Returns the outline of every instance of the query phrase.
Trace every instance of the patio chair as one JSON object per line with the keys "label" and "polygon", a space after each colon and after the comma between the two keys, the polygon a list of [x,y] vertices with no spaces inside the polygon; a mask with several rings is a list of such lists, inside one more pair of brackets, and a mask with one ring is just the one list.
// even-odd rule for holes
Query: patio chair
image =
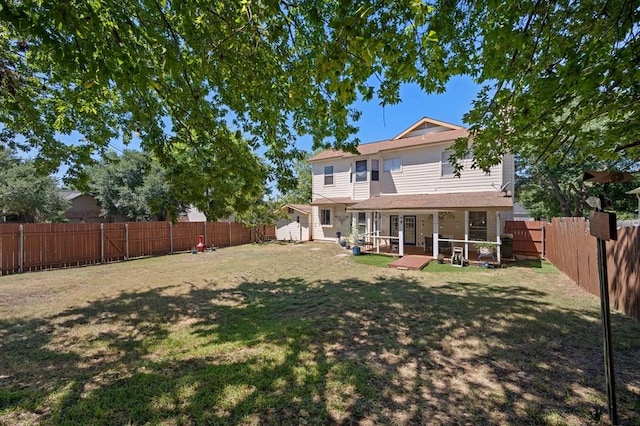
{"label": "patio chair", "polygon": [[449,241],[443,241],[439,240],[438,243],[438,252],[441,253],[445,253],[452,254],[452,243]]}

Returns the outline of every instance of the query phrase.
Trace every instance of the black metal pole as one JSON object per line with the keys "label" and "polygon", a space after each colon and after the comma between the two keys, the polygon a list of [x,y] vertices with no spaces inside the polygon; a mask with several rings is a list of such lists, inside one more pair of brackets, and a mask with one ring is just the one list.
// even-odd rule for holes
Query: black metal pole
{"label": "black metal pole", "polygon": [[597,237],[597,250],[601,307],[604,347],[604,359],[608,401],[608,409],[610,418],[612,425],[618,425],[615,391],[614,364],[613,361],[612,340],[610,314],[610,308],[608,286],[608,279],[606,255],[606,241]]}

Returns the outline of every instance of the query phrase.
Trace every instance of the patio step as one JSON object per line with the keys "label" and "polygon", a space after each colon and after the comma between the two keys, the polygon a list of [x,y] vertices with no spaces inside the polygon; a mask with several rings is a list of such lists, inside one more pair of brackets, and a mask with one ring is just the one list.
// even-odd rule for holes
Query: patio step
{"label": "patio step", "polygon": [[434,258],[430,256],[416,255],[407,255],[392,262],[388,264],[388,268],[394,268],[402,270],[420,270],[426,266]]}

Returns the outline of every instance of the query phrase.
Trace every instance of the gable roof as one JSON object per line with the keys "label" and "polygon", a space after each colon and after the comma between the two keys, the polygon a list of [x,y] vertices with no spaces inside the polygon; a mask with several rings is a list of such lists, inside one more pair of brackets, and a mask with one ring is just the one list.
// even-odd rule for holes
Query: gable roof
{"label": "gable roof", "polygon": [[[446,142],[469,136],[467,129],[459,126],[435,120],[425,117],[392,139],[369,143],[360,144],[357,148],[359,155],[372,155],[380,152],[399,149]],[[330,149],[321,152],[308,160],[309,162],[336,158],[347,157],[357,155],[338,150]]]}
{"label": "gable roof", "polygon": [[465,129],[461,126],[450,123],[433,119],[427,117],[423,117],[414,124],[404,131],[392,139],[400,139],[405,137],[413,133],[421,133],[419,134],[439,132],[450,130],[454,130]]}
{"label": "gable roof", "polygon": [[83,195],[88,195],[90,194],[85,194],[79,191],[62,189],[64,190],[58,190],[58,195],[59,193],[60,197],[67,201],[70,201]]}

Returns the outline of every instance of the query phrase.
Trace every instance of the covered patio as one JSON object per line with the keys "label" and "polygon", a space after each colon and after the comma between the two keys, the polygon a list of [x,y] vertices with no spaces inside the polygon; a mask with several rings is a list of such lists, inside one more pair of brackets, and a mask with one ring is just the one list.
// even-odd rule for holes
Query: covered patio
{"label": "covered patio", "polygon": [[[494,192],[469,192],[438,194],[388,195],[377,196],[357,203],[347,208],[352,214],[353,226],[358,229],[359,238],[365,250],[369,252],[394,254],[401,257],[407,254],[425,254],[436,258],[441,254],[448,258],[454,253],[462,253],[463,257],[471,261],[476,260],[480,251],[485,257],[501,262],[501,237],[504,231],[504,221],[513,210],[513,199],[500,192]],[[486,247],[494,249],[486,253]],[[484,250],[475,246],[482,245]]]}

